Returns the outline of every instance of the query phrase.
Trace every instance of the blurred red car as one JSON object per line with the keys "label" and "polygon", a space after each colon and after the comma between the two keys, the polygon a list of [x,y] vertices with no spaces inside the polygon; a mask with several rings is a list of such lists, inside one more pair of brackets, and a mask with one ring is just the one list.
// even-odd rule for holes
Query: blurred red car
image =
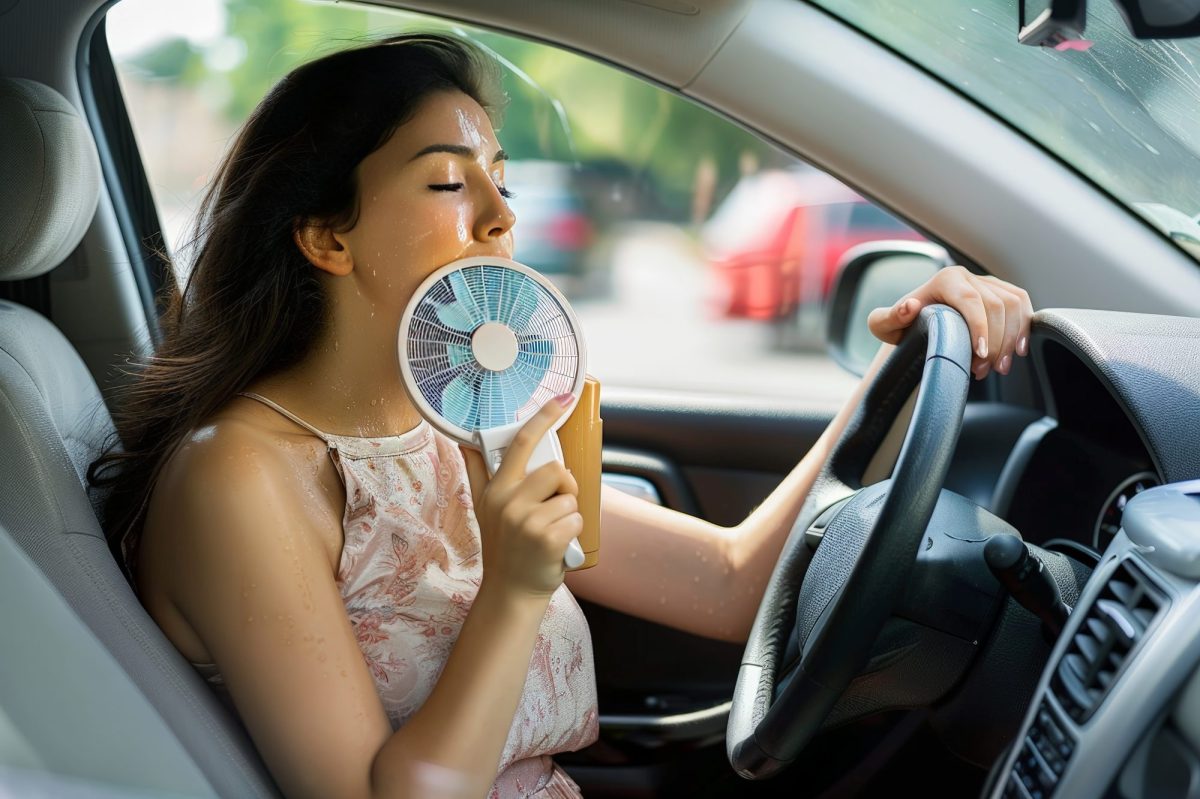
{"label": "blurred red car", "polygon": [[923,236],[832,177],[811,167],[791,170],[766,170],[743,178],[720,205],[703,230],[702,239],[719,288],[715,304],[719,315],[765,320],[785,318],[800,307],[821,304],[831,288],[841,255],[853,245],[880,239],[922,240]]}

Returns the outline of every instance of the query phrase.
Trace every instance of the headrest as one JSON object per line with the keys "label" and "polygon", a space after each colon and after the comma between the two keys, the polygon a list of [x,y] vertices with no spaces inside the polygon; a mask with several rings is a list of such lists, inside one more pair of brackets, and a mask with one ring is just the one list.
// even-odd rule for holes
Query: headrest
{"label": "headrest", "polygon": [[46,273],[63,262],[77,246],[92,221],[99,199],[101,176],[98,155],[90,130],[72,105],[54,89],[29,79],[0,78],[0,280],[28,279]]}

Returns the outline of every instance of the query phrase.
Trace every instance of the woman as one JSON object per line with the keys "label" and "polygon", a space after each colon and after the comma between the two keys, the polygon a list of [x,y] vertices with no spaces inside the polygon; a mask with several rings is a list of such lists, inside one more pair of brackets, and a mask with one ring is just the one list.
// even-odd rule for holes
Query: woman
{"label": "woman", "polygon": [[[597,733],[592,652],[585,621],[571,594],[701,635],[743,642],[775,558],[821,461],[861,394],[855,394],[818,443],[766,502],[737,528],[722,528],[609,491],[602,494],[604,555],[600,567],[563,578],[561,552],[581,526],[572,476],[555,463],[523,476],[528,446],[566,410],[552,401],[530,421],[490,483],[477,453],[461,450],[419,418],[400,384],[395,345],[401,312],[423,277],[459,257],[512,254],[514,217],[505,202],[504,159],[493,125],[499,102],[495,66],[468,45],[448,37],[421,34],[341,52],[300,67],[277,85],[246,122],[207,194],[187,289],[171,303],[165,341],[120,404],[123,447],[93,464],[93,481],[110,487],[106,521],[144,605],[178,649],[229,697],[278,783],[288,796],[577,796],[579,790],[549,756],[591,744]],[[946,302],[963,312],[978,343],[975,373],[1007,372],[1014,354],[1024,355],[1031,307],[1023,290],[953,268],[870,318],[874,334],[894,344],[925,303]]]}

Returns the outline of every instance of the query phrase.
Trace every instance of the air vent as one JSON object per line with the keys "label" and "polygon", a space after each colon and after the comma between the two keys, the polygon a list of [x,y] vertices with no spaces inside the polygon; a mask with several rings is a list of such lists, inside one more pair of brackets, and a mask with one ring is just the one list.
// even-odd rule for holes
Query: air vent
{"label": "air vent", "polygon": [[1096,599],[1089,608],[1056,669],[1052,687],[1055,696],[1068,715],[1077,723],[1085,722],[1100,704],[1167,602],[1166,597],[1132,561],[1126,560],[1120,563]]}

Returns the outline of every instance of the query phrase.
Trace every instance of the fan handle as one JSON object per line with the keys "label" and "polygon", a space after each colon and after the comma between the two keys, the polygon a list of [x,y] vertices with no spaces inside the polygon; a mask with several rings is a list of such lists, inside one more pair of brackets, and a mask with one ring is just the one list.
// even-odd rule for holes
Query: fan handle
{"label": "fan handle", "polygon": [[[490,477],[494,476],[503,461],[503,456],[516,434],[525,423],[521,421],[512,424],[476,431],[480,447]],[[526,470],[527,474],[550,462],[565,463],[556,431],[550,430],[537,443],[529,457]],[[569,570],[576,569],[584,564],[586,557],[577,538],[571,538],[563,557],[564,567]]]}

